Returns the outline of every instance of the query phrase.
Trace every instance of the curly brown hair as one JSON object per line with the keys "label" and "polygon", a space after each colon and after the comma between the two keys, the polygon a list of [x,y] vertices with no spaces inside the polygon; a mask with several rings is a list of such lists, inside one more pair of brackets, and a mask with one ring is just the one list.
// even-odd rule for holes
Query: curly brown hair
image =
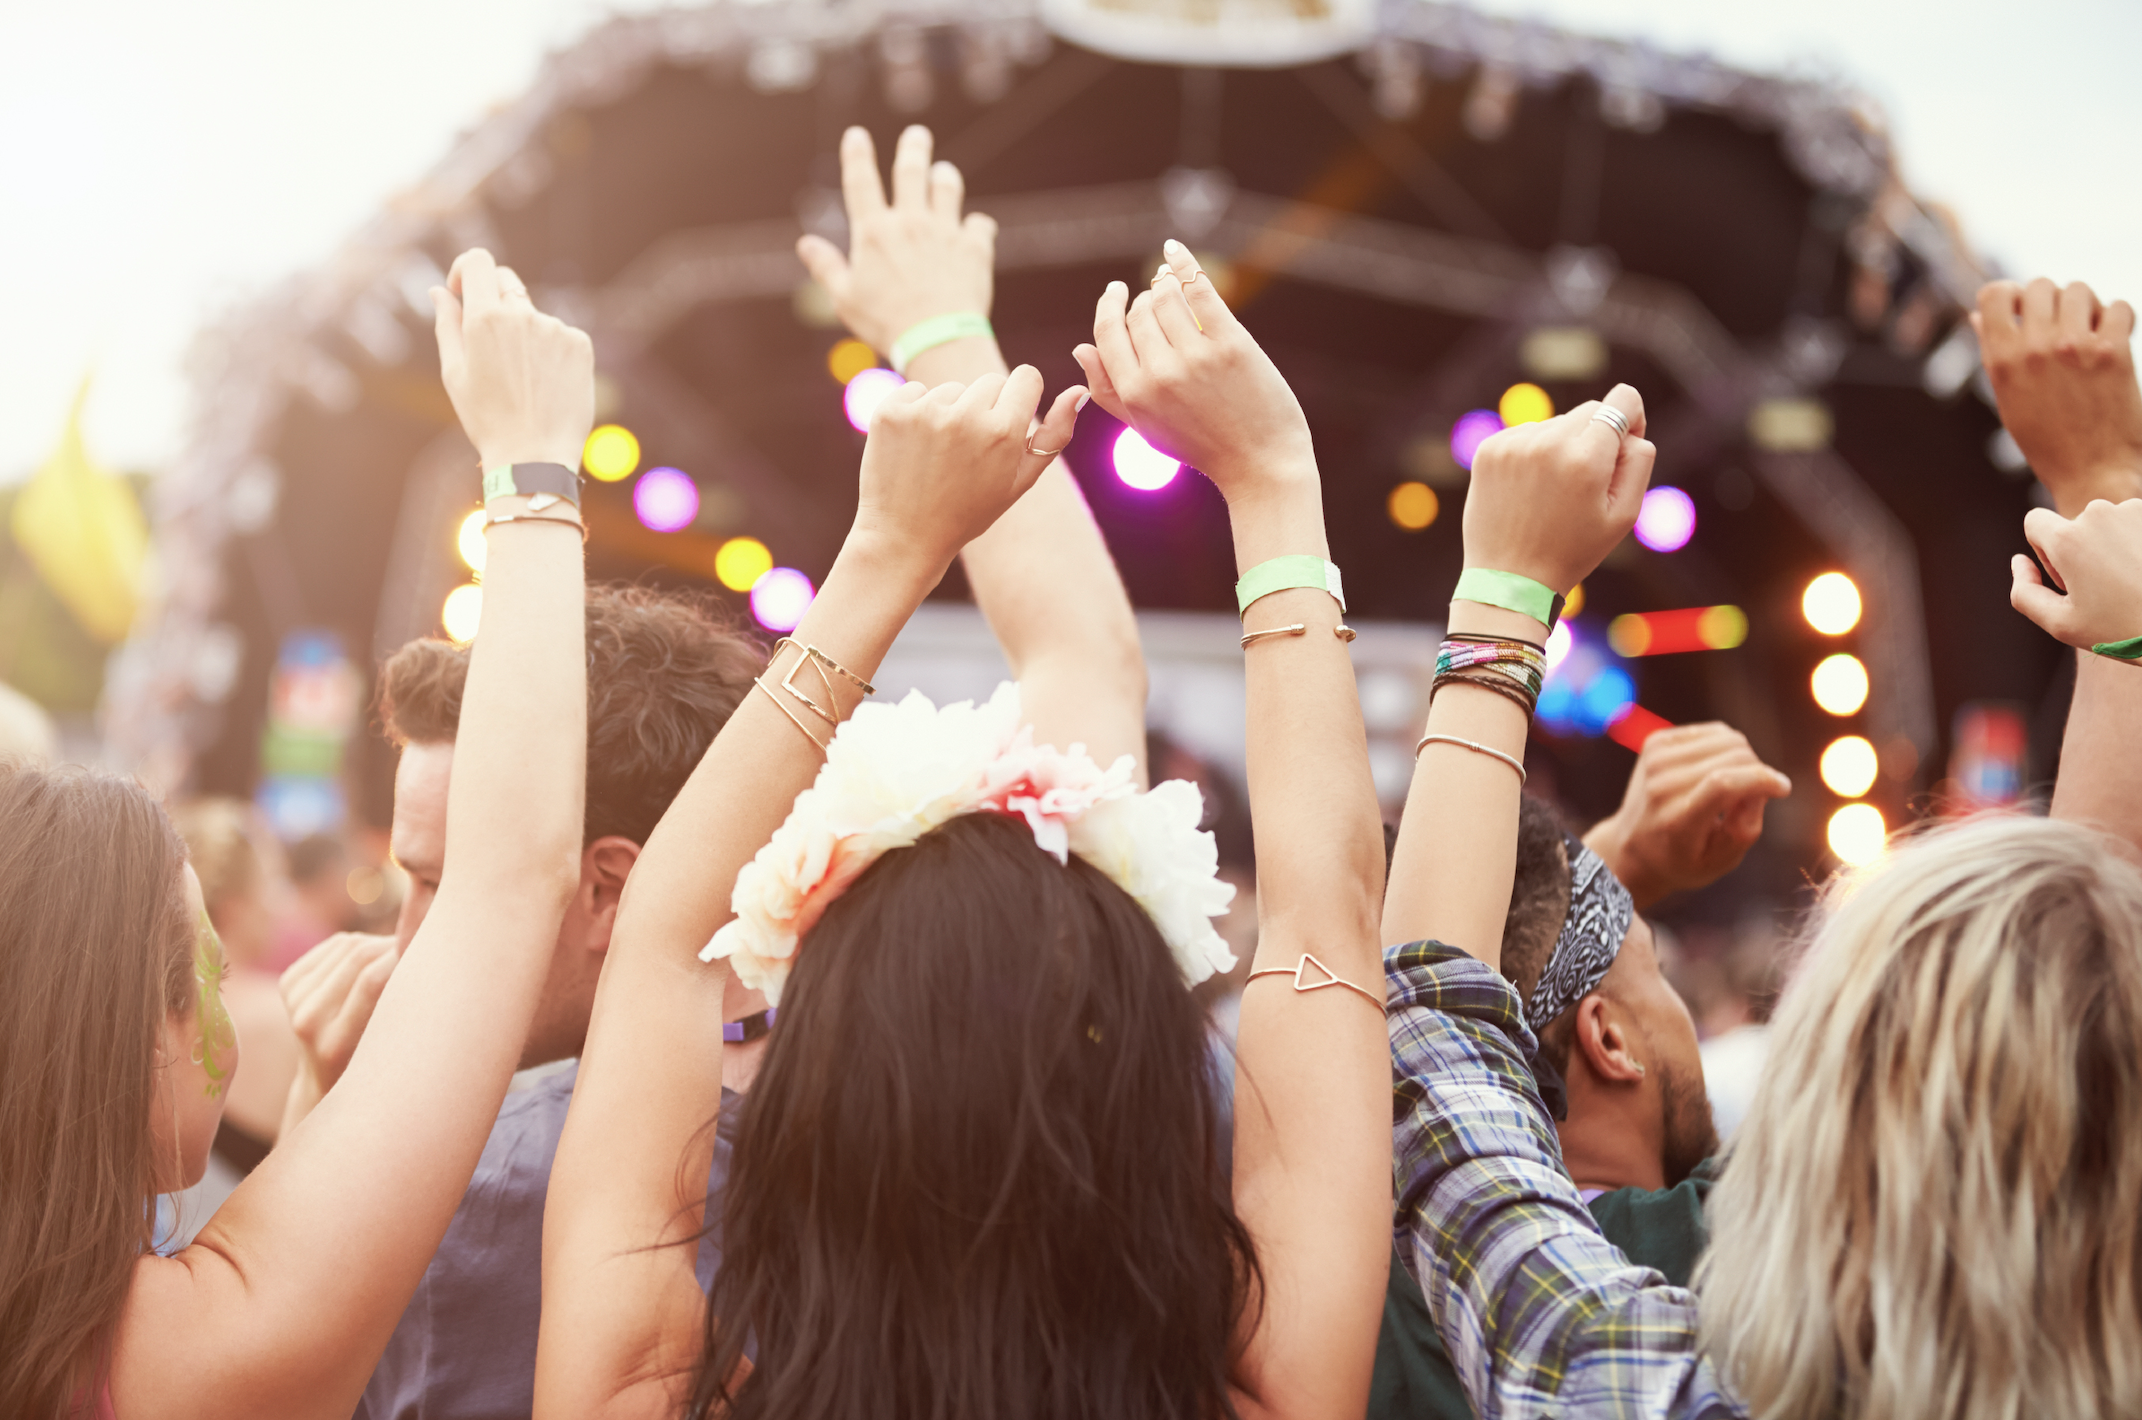
{"label": "curly brown hair", "polygon": [[[588,735],[584,844],[613,834],[642,845],[765,664],[765,649],[710,597],[625,585],[594,585],[587,591]],[[430,638],[402,645],[384,664],[380,678],[380,714],[386,735],[396,745],[449,743],[456,737],[469,661],[469,648]]]}

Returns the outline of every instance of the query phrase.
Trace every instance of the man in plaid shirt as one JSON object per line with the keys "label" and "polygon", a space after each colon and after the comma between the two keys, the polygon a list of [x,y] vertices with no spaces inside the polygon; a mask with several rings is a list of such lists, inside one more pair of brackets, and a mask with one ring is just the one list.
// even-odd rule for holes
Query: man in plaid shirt
{"label": "man in plaid shirt", "polygon": [[1554,1126],[1528,1063],[1538,1047],[1511,986],[1498,972],[1453,948],[1427,940],[1387,949],[1387,1006],[1395,1072],[1394,1124],[1400,1255],[1421,1286],[1474,1409],[1480,1417],[1581,1416],[1720,1417],[1746,1414],[1696,1350],[1697,1310],[1694,1294],[1631,1262],[1605,1240],[1564,1167]]}

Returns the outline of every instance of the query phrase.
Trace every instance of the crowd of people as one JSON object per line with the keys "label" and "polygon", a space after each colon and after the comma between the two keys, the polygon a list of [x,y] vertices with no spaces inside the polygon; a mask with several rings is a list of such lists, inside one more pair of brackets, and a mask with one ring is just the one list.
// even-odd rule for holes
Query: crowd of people
{"label": "crowd of people", "polygon": [[[1656,454],[1632,387],[1485,441],[1463,506],[1463,554],[1412,784],[1394,838],[1380,820],[1309,428],[1284,378],[1179,241],[1145,290],[1103,289],[1076,385],[1045,404],[1038,371],[1005,368],[990,327],[993,231],[919,127],[900,136],[887,189],[867,133],[841,140],[848,250],[808,236],[798,250],[849,326],[907,376],[868,430],[853,526],[802,625],[767,649],[704,600],[585,583],[577,465],[594,413],[593,349],[480,249],[433,291],[443,382],[471,443],[487,516],[484,624],[472,646],[413,642],[379,671],[381,719],[399,751],[391,847],[409,882],[392,934],[333,934],[284,972],[274,1000],[228,974],[266,952],[235,825],[211,812],[173,816],[133,780],[23,757],[0,766],[0,1415],[30,1417],[870,1417],[1986,1416],[2142,1414],[2142,771],[2125,771],[2141,726],[2142,565],[2142,418],[2127,306],[2046,282],[1988,285],[1975,320],[2003,417],[2050,493],[2010,571],[2015,609],[2078,652],[2076,690],[2051,810],[1928,826],[1827,885],[1763,1031],[1765,1065],[1721,1149],[1692,1013],[1668,982],[1645,912],[1733,870],[1790,784],[1725,725],[1668,729],[1645,744],[1620,811],[1580,836],[1524,789],[1527,735],[1561,601],[1631,530]],[[1058,455],[1089,400],[1212,479],[1226,499],[1240,574],[1256,933],[1216,931],[1234,896],[1190,783],[1150,782],[1137,625],[1106,545]],[[985,704],[873,703],[871,678],[906,620],[957,559],[1016,677]],[[199,1181],[220,1128],[257,1142],[245,1179],[185,1247],[158,1249],[154,1201]],[[1231,973],[1242,983],[1228,1052],[1191,987]]]}

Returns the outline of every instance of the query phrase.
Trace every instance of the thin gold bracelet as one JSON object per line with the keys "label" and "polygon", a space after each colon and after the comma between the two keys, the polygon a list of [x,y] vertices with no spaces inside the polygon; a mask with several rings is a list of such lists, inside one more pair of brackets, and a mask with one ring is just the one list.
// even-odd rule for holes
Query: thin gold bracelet
{"label": "thin gold bracelet", "polygon": [[1277,627],[1247,632],[1240,639],[1240,645],[1245,649],[1254,642],[1262,639],[1283,636],[1302,636],[1307,632],[1306,624],[1299,623],[1288,626]]}
{"label": "thin gold bracelet", "polygon": [[762,678],[755,678],[753,684],[771,700],[779,711],[790,720],[821,754],[825,754],[829,748],[829,741],[820,741],[810,730],[800,717],[795,714],[765,682]]}
{"label": "thin gold bracelet", "polygon": [[[1261,977],[1280,975],[1293,977],[1295,992],[1306,993],[1333,987],[1341,987],[1361,995],[1382,1011],[1385,1007],[1383,1000],[1365,988],[1340,977],[1312,954],[1305,952],[1293,968],[1275,967],[1252,971],[1245,980],[1245,985]],[[1312,965],[1323,979],[1312,979],[1307,975]]]}

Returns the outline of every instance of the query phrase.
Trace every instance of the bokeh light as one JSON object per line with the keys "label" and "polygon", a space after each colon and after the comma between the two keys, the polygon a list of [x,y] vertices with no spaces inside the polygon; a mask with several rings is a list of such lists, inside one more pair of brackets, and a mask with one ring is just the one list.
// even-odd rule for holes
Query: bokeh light
{"label": "bokeh light", "polygon": [[1696,524],[1696,512],[1692,498],[1680,488],[1666,485],[1649,489],[1644,495],[1634,529],[1636,540],[1652,551],[1666,553],[1679,550],[1691,540]]}
{"label": "bokeh light", "polygon": [[1406,531],[1420,531],[1432,525],[1439,513],[1439,500],[1433,489],[1420,481],[1401,482],[1393,488],[1387,498],[1387,513],[1393,524]]}
{"label": "bokeh light", "polygon": [[764,628],[784,634],[793,631],[803,618],[815,596],[815,590],[809,578],[799,570],[785,567],[774,567],[760,576],[751,588],[750,601],[753,616]]}
{"label": "bokeh light", "polygon": [[1826,658],[1816,666],[1811,678],[1811,691],[1816,703],[1829,714],[1842,717],[1857,713],[1868,697],[1870,686],[1867,670],[1859,659],[1849,654],[1836,654]]}
{"label": "bokeh light", "polygon": [[1555,414],[1553,401],[1546,391],[1536,384],[1520,383],[1508,388],[1501,397],[1497,412],[1504,427],[1546,420]]}
{"label": "bokeh light", "polygon": [[1477,409],[1460,416],[1454,425],[1450,441],[1450,449],[1453,460],[1461,467],[1470,470],[1480,444],[1505,427],[1499,415],[1491,410]]}
{"label": "bokeh light", "polygon": [[853,338],[846,338],[836,343],[827,354],[827,368],[833,379],[844,386],[860,373],[877,365],[877,357],[873,348],[864,342]]}
{"label": "bokeh light", "polygon": [[1559,667],[1575,647],[1577,638],[1569,621],[1565,619],[1558,622],[1547,638],[1545,649],[1546,664],[1550,671]]}
{"label": "bokeh light", "polygon": [[1581,614],[1585,605],[1586,597],[1584,584],[1580,582],[1567,593],[1561,615],[1565,618],[1571,618]]}
{"label": "bokeh light", "polygon": [[714,565],[716,577],[724,587],[736,592],[747,592],[775,565],[768,547],[756,538],[741,536],[726,540],[717,551]]}
{"label": "bokeh light", "polygon": [[1697,635],[1707,649],[1722,650],[1736,648],[1745,642],[1748,630],[1748,619],[1740,607],[1732,605],[1716,605],[1702,610],[1697,619]]}
{"label": "bokeh light", "polygon": [[903,378],[892,370],[873,366],[860,371],[847,382],[843,400],[846,417],[855,429],[867,433],[872,415],[885,398],[905,385]]}
{"label": "bokeh light", "polygon": [[700,494],[696,484],[686,473],[672,467],[657,467],[642,475],[633,491],[634,512],[643,525],[657,532],[674,532],[690,526],[699,512]]}
{"label": "bokeh light", "polygon": [[1165,487],[1175,478],[1181,467],[1180,462],[1155,449],[1133,428],[1124,427],[1113,445],[1112,461],[1119,479],[1129,487],[1143,491],[1154,491]]}
{"label": "bokeh light", "polygon": [[459,525],[456,536],[456,545],[459,555],[472,572],[480,573],[484,567],[487,545],[485,531],[486,511],[479,509],[469,513]]}
{"label": "bokeh light", "polygon": [[471,583],[455,587],[445,598],[441,612],[441,625],[451,639],[460,644],[467,644],[475,638],[480,622],[482,598],[481,587]]}
{"label": "bokeh light", "polygon": [[1854,866],[1861,866],[1877,860],[1884,850],[1887,830],[1880,810],[1864,802],[1845,805],[1834,813],[1827,824],[1827,839],[1830,849],[1841,861]]}
{"label": "bokeh light", "polygon": [[1877,751],[1870,741],[1860,736],[1845,736],[1834,741],[1825,750],[1820,759],[1820,774],[1825,785],[1842,798],[1857,798],[1867,793],[1875,781],[1879,767]]}
{"label": "bokeh light", "polygon": [[1805,589],[1802,600],[1803,615],[1811,627],[1822,634],[1834,636],[1848,633],[1858,624],[1863,610],[1861,597],[1855,583],[1842,572],[1829,572],[1814,578]]}
{"label": "bokeh light", "polygon": [[641,453],[639,441],[631,431],[619,425],[607,424],[595,428],[589,435],[583,449],[583,464],[590,476],[605,482],[618,482],[628,477],[637,469]]}

